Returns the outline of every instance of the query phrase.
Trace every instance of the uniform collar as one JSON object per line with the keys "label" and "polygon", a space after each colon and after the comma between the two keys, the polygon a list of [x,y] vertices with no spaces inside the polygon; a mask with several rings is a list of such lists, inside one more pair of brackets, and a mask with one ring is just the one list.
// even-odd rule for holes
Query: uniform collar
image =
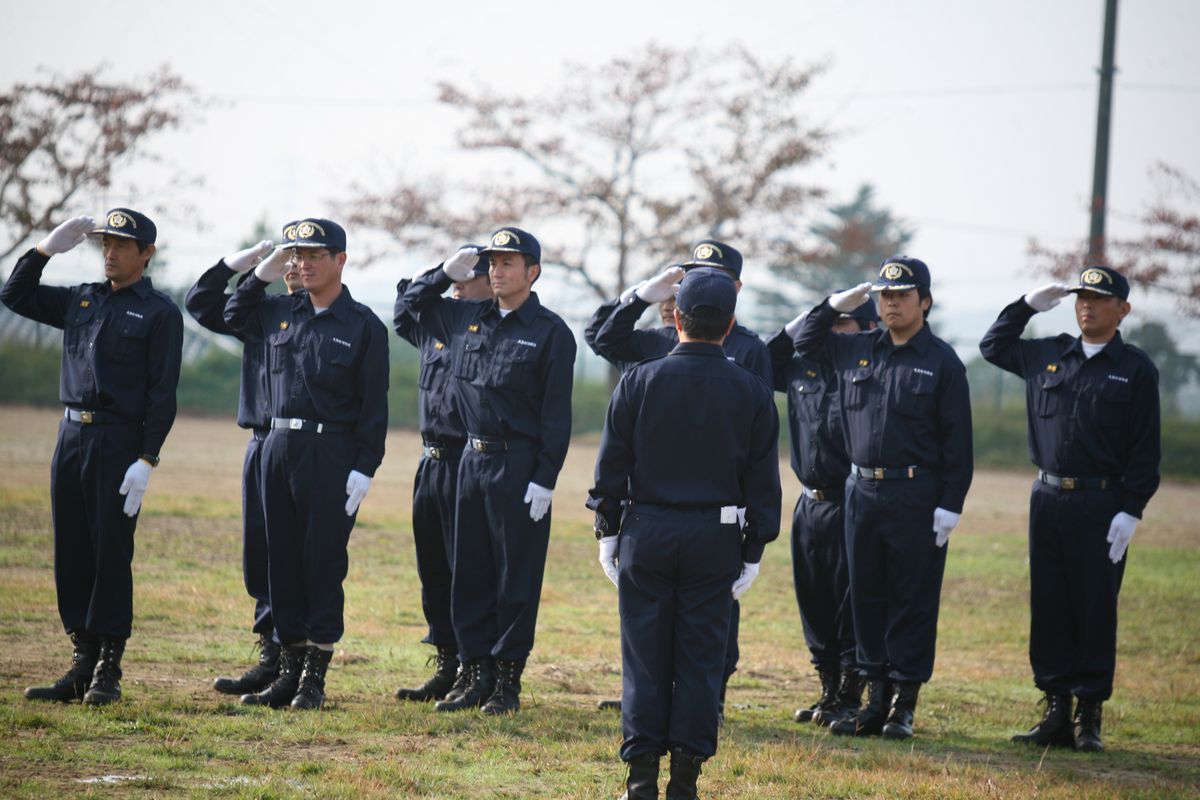
{"label": "uniform collar", "polygon": [[[515,309],[509,312],[507,316],[515,316],[523,323],[527,325],[531,324],[537,315],[541,307],[540,301],[536,292],[531,291],[530,295],[522,305]],[[492,300],[488,308],[488,312],[494,312],[497,316],[501,316],[497,300]]]}
{"label": "uniform collar", "polygon": [[679,354],[713,356],[725,359],[726,354],[722,346],[714,343],[704,342],[680,342],[670,352],[671,355]]}
{"label": "uniform collar", "polygon": [[[347,285],[343,284],[342,289],[335,301],[325,310],[344,323],[348,318],[354,302]],[[299,290],[293,296],[297,297],[301,304],[307,304],[315,313],[309,293],[305,290]]]}
{"label": "uniform collar", "polygon": [[[140,280],[119,291],[127,289],[132,291],[141,299],[146,299],[154,289],[150,278],[144,275]],[[113,289],[110,281],[106,280],[99,283],[103,291],[110,296],[116,293]]]}
{"label": "uniform collar", "polygon": [[[1122,338],[1119,329],[1114,335],[1096,355],[1107,355],[1112,361],[1118,361],[1126,346]],[[1063,351],[1064,356],[1073,351],[1086,360],[1086,355],[1083,350],[1081,336],[1077,336],[1066,345]]]}
{"label": "uniform collar", "polygon": [[876,329],[874,347],[885,345],[899,349],[899,347],[911,346],[919,355],[924,356],[932,344],[933,335],[926,320],[917,333],[912,336],[904,345],[895,346],[892,342],[889,331],[883,327]]}

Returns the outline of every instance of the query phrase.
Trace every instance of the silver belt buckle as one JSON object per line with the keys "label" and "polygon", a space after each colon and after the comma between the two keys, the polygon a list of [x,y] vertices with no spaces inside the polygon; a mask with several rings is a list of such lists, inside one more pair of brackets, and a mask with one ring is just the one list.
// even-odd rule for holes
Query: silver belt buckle
{"label": "silver belt buckle", "polygon": [[878,468],[873,468],[873,476],[875,480],[883,480],[885,476],[885,472],[884,468],[880,468],[876,467]]}
{"label": "silver belt buckle", "polygon": [[1063,477],[1061,480],[1061,488],[1065,490],[1074,490],[1077,488],[1076,483],[1076,479],[1069,477]]}
{"label": "silver belt buckle", "polygon": [[94,421],[94,417],[93,412],[84,410],[79,412],[79,418],[81,423],[88,424],[92,424]]}
{"label": "silver belt buckle", "polygon": [[810,490],[812,498],[816,500],[821,502],[825,501],[825,495],[823,491],[818,489],[812,489]]}
{"label": "silver belt buckle", "polygon": [[288,422],[289,429],[294,430],[301,430],[303,427],[303,420],[298,418],[291,418]]}
{"label": "silver belt buckle", "polygon": [[479,452],[483,452],[485,447],[485,446],[482,440],[476,438],[472,440],[471,444],[473,449]]}
{"label": "silver belt buckle", "polygon": [[442,460],[442,453],[441,448],[435,446],[431,446],[427,448],[430,456],[436,460]]}

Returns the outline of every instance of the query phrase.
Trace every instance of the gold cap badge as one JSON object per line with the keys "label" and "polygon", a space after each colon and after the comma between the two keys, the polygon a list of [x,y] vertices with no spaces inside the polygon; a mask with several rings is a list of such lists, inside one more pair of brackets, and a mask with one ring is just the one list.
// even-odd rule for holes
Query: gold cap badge
{"label": "gold cap badge", "polygon": [[709,260],[715,255],[719,258],[724,258],[723,254],[719,248],[709,243],[702,243],[695,250],[693,256],[696,260]]}
{"label": "gold cap badge", "polygon": [[285,238],[289,240],[295,240],[297,237],[297,225],[290,225],[284,229],[284,234]]}
{"label": "gold cap badge", "polygon": [[881,267],[880,276],[888,280],[896,280],[900,278],[903,273],[907,273],[910,277],[913,274],[911,269],[905,265],[894,262],[890,262]]}
{"label": "gold cap badge", "polygon": [[1101,270],[1097,269],[1088,269],[1083,272],[1081,276],[1081,283],[1089,285],[1095,285],[1105,281],[1112,282],[1112,278],[1108,274]]}
{"label": "gold cap badge", "polygon": [[520,243],[520,239],[517,235],[505,230],[501,230],[494,235],[490,244],[495,247],[503,247],[508,245],[512,242]]}
{"label": "gold cap badge", "polygon": [[118,228],[124,227],[127,223],[136,229],[137,226],[135,221],[119,211],[115,211],[110,213],[107,219],[107,223],[109,227]]}

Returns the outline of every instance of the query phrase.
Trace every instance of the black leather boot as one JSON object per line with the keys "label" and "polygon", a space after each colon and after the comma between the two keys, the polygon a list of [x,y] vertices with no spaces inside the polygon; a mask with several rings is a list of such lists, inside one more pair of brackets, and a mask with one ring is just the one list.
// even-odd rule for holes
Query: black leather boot
{"label": "black leather boot", "polygon": [[826,667],[817,669],[822,689],[822,692],[818,700],[809,707],[797,709],[793,718],[797,722],[812,722],[827,725],[831,722],[825,720],[825,715],[829,714],[835,710],[839,678],[839,669]]}
{"label": "black leather boot", "polygon": [[867,704],[857,714],[846,717],[831,725],[830,730],[835,735],[862,736],[873,736],[881,734],[890,709],[893,691],[893,685],[885,680],[872,679],[868,683],[868,697]]}
{"label": "black leather boot", "polygon": [[1075,750],[1082,752],[1100,752],[1104,750],[1101,738],[1102,708],[1102,701],[1092,700],[1085,700],[1080,698],[1077,703],[1073,723],[1074,745]]}
{"label": "black leather boot", "polygon": [[99,643],[97,637],[84,632],[75,632],[70,635],[73,647],[72,663],[68,671],[52,685],[43,687],[30,687],[25,690],[24,694],[27,699],[66,702],[82,699],[87,691],[92,679],[98,656]]}
{"label": "black leather boot", "polygon": [[96,706],[110,704],[120,699],[121,694],[120,680],[122,676],[121,661],[125,647],[125,640],[116,638],[101,636],[99,640],[98,656],[91,684],[83,698],[83,704]]}
{"label": "black leather boot", "polygon": [[524,659],[514,660],[496,659],[496,677],[494,691],[482,707],[483,713],[490,715],[515,714],[520,708],[519,696],[521,689],[520,679],[526,662]]}
{"label": "black leather boot", "polygon": [[302,643],[283,647],[278,662],[277,674],[273,681],[258,693],[248,693],[241,696],[240,700],[242,704],[249,705],[268,706],[272,708],[281,708],[289,705],[295,697],[304,663],[306,648]]}
{"label": "black leather boot", "polygon": [[598,710],[614,710],[620,713],[621,709],[621,699],[605,699],[598,701],[597,706]]}
{"label": "black leather boot", "polygon": [[440,712],[450,712],[483,706],[495,691],[495,664],[490,655],[469,660],[463,667],[469,672],[468,678],[469,682],[462,694],[451,700],[447,699],[437,703],[434,709]]}
{"label": "black leather boot", "polygon": [[921,684],[916,682],[900,682],[895,685],[895,692],[889,715],[882,729],[882,736],[893,739],[909,739],[913,734],[913,721],[919,692]]}
{"label": "black leather boot", "polygon": [[219,677],[214,680],[213,687],[217,692],[234,695],[259,692],[273,681],[277,673],[281,648],[268,634],[261,634],[255,646],[259,651],[258,663],[239,677]]}
{"label": "black leather boot", "polygon": [[459,669],[457,646],[437,646],[435,656],[436,667],[433,676],[420,686],[415,688],[399,688],[394,695],[398,700],[426,702],[444,699],[455,684]]}
{"label": "black leather boot", "polygon": [[471,671],[466,664],[460,661],[458,665],[456,678],[453,684],[441,701],[452,702],[461,698],[469,688],[471,683]]}
{"label": "black leather boot", "polygon": [[1072,697],[1067,694],[1055,694],[1047,692],[1041,702],[1046,707],[1042,719],[1027,732],[1010,737],[1013,742],[1031,744],[1041,747],[1051,746],[1068,747],[1074,746],[1071,713]]}
{"label": "black leather boot", "polygon": [[862,675],[858,672],[857,668],[849,667],[841,671],[840,682],[835,699],[835,704],[832,710],[821,714],[819,724],[829,726],[847,717],[854,717],[859,712],[862,702],[862,696],[866,683]]}
{"label": "black leather boot", "polygon": [[666,800],[697,800],[697,783],[704,757],[689,754],[682,750],[676,749],[671,751],[670,764],[670,776],[666,791]]}
{"label": "black leather boot", "polygon": [[295,696],[290,703],[290,708],[298,710],[307,710],[318,709],[322,707],[325,695],[326,674],[333,652],[310,645],[306,648],[304,664]]}
{"label": "black leather boot", "polygon": [[627,762],[628,766],[628,774],[626,784],[627,790],[619,800],[659,800],[658,783],[660,756],[654,753],[644,753],[635,756]]}

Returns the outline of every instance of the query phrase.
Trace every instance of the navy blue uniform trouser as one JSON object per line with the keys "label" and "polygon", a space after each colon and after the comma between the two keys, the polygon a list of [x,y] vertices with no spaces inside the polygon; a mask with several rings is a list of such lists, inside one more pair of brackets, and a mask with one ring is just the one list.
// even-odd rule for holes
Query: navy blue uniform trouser
{"label": "navy blue uniform trouser", "polygon": [[54,532],[54,570],[60,618],[67,634],[81,632],[127,640],[131,633],[133,580],[132,573],[136,519],[125,516],[123,509],[126,498],[118,493],[128,467],[139,457],[142,439],[141,424],[85,424],[65,419],[60,422],[58,437],[51,464],[51,504]]}
{"label": "navy blue uniform trouser", "polygon": [[910,479],[876,481],[852,476],[846,482],[845,524],[852,609],[857,642],[857,661],[867,678],[924,683],[931,677],[934,663],[940,595],[947,548],[936,546],[931,523],[941,492],[941,481],[933,474]]}
{"label": "navy blue uniform trouser", "polygon": [[335,643],[344,633],[344,597],[342,586],[348,567],[347,544],[356,517],[345,515],[346,483],[356,452],[352,433],[321,433],[276,429],[267,436],[262,451],[262,485],[269,552],[270,601],[278,638],[285,645],[301,642]]}
{"label": "navy blue uniform trouser", "polygon": [[708,759],[717,749],[718,707],[732,601],[731,588],[741,569],[740,538],[737,524],[721,524],[717,509],[687,511],[632,506],[625,516],[618,546],[618,584],[622,653],[622,712],[623,742],[619,755],[626,761],[642,753],[663,754],[674,747]]}
{"label": "navy blue uniform trouser", "polygon": [[461,661],[490,655],[505,660],[525,660],[532,650],[550,531],[551,511],[536,523],[529,516],[529,506],[523,500],[537,463],[537,451],[531,447],[485,454],[468,448],[460,460],[455,522],[451,611]]}
{"label": "navy blue uniform trouser", "polygon": [[856,645],[849,587],[849,572],[844,533],[844,515],[842,498],[819,501],[802,494],[794,509],[791,542],[794,585],[805,640],[812,657],[812,663],[820,670],[856,667]]}
{"label": "navy blue uniform trouser", "polygon": [[412,514],[417,570],[421,585],[422,610],[428,625],[428,633],[422,641],[440,647],[457,647],[451,620],[451,561],[454,545],[454,507],[456,502],[459,455],[437,459],[427,456],[421,459],[414,481]]}
{"label": "navy blue uniform trouser", "polygon": [[1118,596],[1129,553],[1115,566],[1108,558],[1110,546],[1106,539],[1112,518],[1121,510],[1121,489],[1062,491],[1035,480],[1031,494],[1029,540],[1031,583],[1031,614],[1030,659],[1037,687],[1045,692],[1074,695],[1082,699],[1104,701],[1111,696],[1115,668]]}
{"label": "navy blue uniform trouser", "polygon": [[262,448],[269,431],[256,429],[252,433],[244,455],[242,504],[243,524],[243,573],[245,588],[255,604],[252,632],[262,635],[273,636],[274,628],[270,602],[268,564],[268,549],[265,516],[261,492],[262,470]]}

